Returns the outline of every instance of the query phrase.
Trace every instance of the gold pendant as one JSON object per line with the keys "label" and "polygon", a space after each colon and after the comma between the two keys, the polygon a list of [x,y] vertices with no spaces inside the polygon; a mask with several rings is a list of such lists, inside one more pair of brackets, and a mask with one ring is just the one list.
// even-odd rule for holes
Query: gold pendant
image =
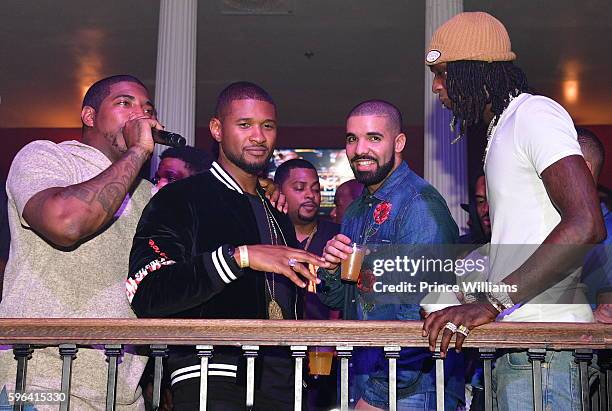
{"label": "gold pendant", "polygon": [[273,299],[271,299],[271,300],[268,307],[269,319],[274,320],[282,320],[283,318],[282,310],[278,303]]}

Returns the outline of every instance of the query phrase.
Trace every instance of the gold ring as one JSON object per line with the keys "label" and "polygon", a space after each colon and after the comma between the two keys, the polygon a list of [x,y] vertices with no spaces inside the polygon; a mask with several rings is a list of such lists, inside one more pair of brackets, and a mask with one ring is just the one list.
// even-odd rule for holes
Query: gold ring
{"label": "gold ring", "polygon": [[461,325],[457,328],[457,332],[460,333],[466,337],[469,335],[470,331],[465,325]]}

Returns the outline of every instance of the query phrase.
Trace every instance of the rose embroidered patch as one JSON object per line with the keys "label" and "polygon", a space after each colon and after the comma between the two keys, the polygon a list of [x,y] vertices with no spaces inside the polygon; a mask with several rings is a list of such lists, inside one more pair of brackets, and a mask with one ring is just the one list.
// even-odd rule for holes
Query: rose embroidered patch
{"label": "rose embroidered patch", "polygon": [[361,270],[357,283],[357,287],[361,293],[368,293],[372,291],[373,286],[376,281],[376,277],[374,276],[373,271],[369,269]]}
{"label": "rose embroidered patch", "polygon": [[383,202],[379,204],[375,207],[374,214],[374,219],[375,223],[379,225],[385,222],[388,218],[389,217],[392,205],[388,202]]}

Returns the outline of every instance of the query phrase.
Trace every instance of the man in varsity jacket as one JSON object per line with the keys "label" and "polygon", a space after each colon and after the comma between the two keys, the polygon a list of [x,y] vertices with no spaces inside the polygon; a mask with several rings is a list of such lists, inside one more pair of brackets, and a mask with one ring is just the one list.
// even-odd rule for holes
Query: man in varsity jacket
{"label": "man in varsity jacket", "polygon": [[[321,258],[298,248],[294,229],[287,216],[277,211],[266,199],[256,177],[267,166],[276,138],[276,107],[268,93],[253,83],[239,82],[227,86],[218,97],[215,116],[210,121],[211,134],[219,144],[219,157],[209,171],[168,185],[155,196],[144,211],[138,226],[130,256],[129,276],[126,283],[126,293],[138,317],[200,318],[215,319],[298,319],[301,315],[300,295],[308,280],[319,281],[301,263],[327,265]],[[238,347],[215,347],[209,369],[208,410],[244,410],[246,395],[246,361]],[[293,410],[293,366],[288,350],[276,347],[261,350],[256,363],[255,410]],[[172,348],[168,361],[175,409],[197,409],[199,400],[199,360],[193,347]]]}

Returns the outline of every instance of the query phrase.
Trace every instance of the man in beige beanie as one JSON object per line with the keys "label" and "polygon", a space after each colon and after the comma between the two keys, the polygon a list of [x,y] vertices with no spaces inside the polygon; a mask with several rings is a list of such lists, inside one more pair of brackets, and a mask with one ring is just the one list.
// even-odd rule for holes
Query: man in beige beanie
{"label": "man in beige beanie", "polygon": [[[595,244],[606,237],[594,183],[582,155],[572,120],[563,107],[547,97],[531,95],[524,73],[512,63],[515,58],[507,31],[502,23],[486,12],[460,13],[445,23],[434,33],[426,54],[426,63],[434,74],[432,89],[445,107],[453,112],[452,126],[458,126],[459,134],[464,134],[468,126],[482,122],[488,125],[484,165],[492,228],[491,250],[488,282],[496,285],[491,292],[465,294],[463,304],[430,314],[423,325],[432,350],[437,337],[442,332],[441,350],[445,353],[455,330],[456,348],[460,349],[471,329],[496,320],[528,322],[589,322],[593,320],[592,313],[579,286],[580,270],[576,268],[576,248],[567,245]],[[497,361],[494,373],[495,401],[499,410],[533,409],[532,390],[531,366],[525,351],[502,355]],[[581,409],[580,398],[577,366],[570,351],[548,351],[542,371],[544,408],[567,410]]]}

